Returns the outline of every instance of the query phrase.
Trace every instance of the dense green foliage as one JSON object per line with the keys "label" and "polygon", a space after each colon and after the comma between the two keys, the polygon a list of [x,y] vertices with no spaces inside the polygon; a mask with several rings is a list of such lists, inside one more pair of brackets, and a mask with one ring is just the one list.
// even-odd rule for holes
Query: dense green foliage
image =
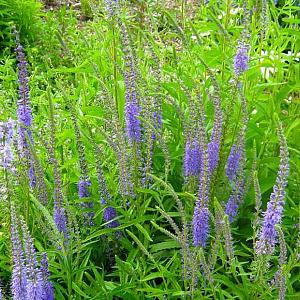
{"label": "dense green foliage", "polygon": [[33,41],[36,37],[38,33],[38,23],[40,22],[41,10],[40,12],[41,5],[38,1],[34,0],[0,0],[0,21],[0,49],[3,50],[9,46],[13,46],[11,35],[13,25],[17,25],[20,32],[21,37],[30,41]]}
{"label": "dense green foliage", "polygon": [[[286,283],[286,299],[300,299],[300,233],[300,44],[299,21],[300,7],[290,0],[280,2],[276,7],[273,1],[247,1],[252,14],[249,19],[249,69],[241,75],[242,93],[246,100],[249,119],[246,134],[246,183],[249,187],[235,219],[229,226],[227,216],[223,219],[227,230],[231,229],[234,257],[230,257],[226,248],[226,237],[217,239],[218,230],[215,219],[223,210],[232,188],[225,175],[226,163],[232,144],[237,142],[243,124],[241,98],[235,80],[233,62],[244,27],[245,9],[242,1],[199,1],[135,1],[124,3],[117,16],[109,19],[103,3],[96,1],[82,1],[82,10],[55,5],[53,10],[43,10],[38,1],[0,1],[1,31],[0,47],[3,51],[0,67],[0,122],[16,117],[18,90],[17,71],[12,26],[16,24],[28,61],[30,96],[33,118],[34,154],[41,167],[50,201],[46,206],[40,203],[37,189],[30,189],[25,169],[16,158],[17,176],[0,169],[1,224],[0,231],[0,277],[2,289],[8,300],[12,267],[9,202],[14,201],[27,222],[39,259],[42,252],[48,252],[50,279],[54,284],[56,299],[278,299],[279,287],[270,283],[278,269],[281,245],[277,245],[275,253],[266,259],[268,268],[262,269],[254,251],[254,242],[257,238],[253,225],[255,217],[255,194],[253,184],[253,173],[257,176],[261,190],[262,204],[261,212],[265,211],[275,182],[280,162],[277,129],[280,120],[288,144],[290,169],[281,229],[287,246],[287,260],[282,268]],[[186,185],[183,177],[184,135],[185,125],[190,123],[191,99],[201,95],[205,117],[205,131],[208,139],[213,128],[214,108],[209,95],[214,92],[213,81],[215,77],[220,88],[222,108],[225,114],[225,129],[219,163],[210,192],[210,235],[207,246],[198,250],[195,265],[198,280],[193,291],[191,280],[182,277],[182,259],[180,245],[163,231],[174,232],[166,218],[171,217],[180,227],[181,221],[177,198],[182,201],[188,224],[192,221],[198,186]],[[163,124],[158,140],[154,143],[150,184],[146,187],[139,184],[134,185],[135,199],[128,199],[120,194],[119,172],[120,160],[110,141],[119,142],[111,129],[116,117],[123,137],[125,133],[125,85],[122,72],[125,68],[120,22],[126,25],[130,46],[136,56],[141,98],[153,97],[162,98]],[[61,174],[64,198],[72,239],[67,247],[63,247],[63,237],[56,228],[53,219],[53,203],[54,185],[53,166],[49,161],[49,149],[52,119],[55,125],[55,152]],[[84,148],[91,184],[89,201],[94,203],[95,225],[90,227],[84,224],[77,188],[81,173],[79,164],[78,141],[74,129],[73,114],[76,119]],[[103,219],[104,207],[100,202],[96,164],[101,164],[112,200],[110,204],[117,209],[119,227],[109,229]],[[138,182],[138,157],[130,158],[133,181]],[[266,16],[262,14],[264,2],[268,2]],[[132,151],[131,145],[126,144],[125,151]]]}

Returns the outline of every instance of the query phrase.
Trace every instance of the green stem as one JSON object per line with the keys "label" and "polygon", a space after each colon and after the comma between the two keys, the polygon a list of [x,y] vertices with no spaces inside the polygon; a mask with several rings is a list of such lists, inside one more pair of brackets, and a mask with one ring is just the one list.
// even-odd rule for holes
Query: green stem
{"label": "green stem", "polygon": [[118,96],[117,79],[117,52],[116,45],[115,28],[115,22],[114,19],[111,23],[113,36],[113,47],[112,45],[114,66],[113,72],[114,80],[114,85],[115,103],[117,111],[117,114],[120,121],[119,110]]}

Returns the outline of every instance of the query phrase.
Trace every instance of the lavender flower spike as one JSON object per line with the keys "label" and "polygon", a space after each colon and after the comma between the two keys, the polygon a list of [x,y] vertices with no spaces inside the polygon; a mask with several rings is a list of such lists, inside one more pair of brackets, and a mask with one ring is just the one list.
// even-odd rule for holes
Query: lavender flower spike
{"label": "lavender flower spike", "polygon": [[244,193],[245,187],[244,178],[239,178],[237,182],[237,186],[233,188],[233,190],[230,196],[226,205],[225,212],[228,217],[229,222],[233,222],[234,219],[238,212],[239,204],[240,204]]}
{"label": "lavender flower spike", "polygon": [[26,61],[24,52],[21,44],[17,44],[16,51],[18,63],[19,88],[19,92],[18,107],[17,111],[18,121],[20,122],[19,135],[19,147],[28,149],[28,146],[26,138],[26,133],[27,133],[31,142],[32,142],[32,133],[30,129],[32,125],[32,120],[33,120],[31,107],[30,106],[30,100],[28,80],[27,62]]}
{"label": "lavender flower spike", "polygon": [[90,195],[89,188],[91,185],[90,179],[81,177],[80,181],[78,183],[78,190],[79,198],[83,198],[91,196]]}
{"label": "lavender flower spike", "polygon": [[193,242],[194,246],[199,246],[203,247],[207,244],[206,243],[208,237],[209,229],[209,213],[207,205],[202,203],[202,205],[200,201],[197,201],[196,206],[194,212],[193,221],[192,226],[193,224]]}
{"label": "lavender flower spike", "polygon": [[27,291],[25,300],[41,300],[41,295],[43,295],[43,284],[42,275],[38,266],[36,255],[36,250],[35,252],[33,241],[31,237],[27,226],[23,218],[21,218],[21,226],[24,246],[25,252],[27,276],[27,285],[26,289]]}
{"label": "lavender flower spike", "polygon": [[[91,186],[91,182],[88,177],[81,176],[80,180],[78,183],[78,190],[79,198],[81,198],[81,199],[90,197],[90,193],[89,188]],[[90,226],[93,226],[94,224],[92,220],[94,216],[94,212],[92,211],[88,212],[85,212],[84,215],[86,224]],[[82,202],[81,205],[84,208],[91,209],[94,207],[93,202]]]}
{"label": "lavender flower spike", "polygon": [[[77,149],[79,156],[79,162],[81,174],[80,179],[78,183],[78,190],[79,198],[82,198],[81,199],[90,197],[89,187],[91,186],[91,183],[89,179],[88,172],[88,166],[86,160],[85,154],[85,150],[81,137],[80,131],[75,114],[73,109],[72,107],[71,114],[72,120],[73,122],[76,139],[77,145]],[[94,224],[92,220],[94,216],[94,211],[90,211],[86,213],[84,211],[83,215],[85,220],[85,224],[91,226],[95,225]],[[93,202],[82,202],[81,205],[84,208],[92,209],[94,206]]]}
{"label": "lavender flower spike", "polygon": [[273,192],[271,194],[270,199],[267,205],[267,209],[264,214],[263,224],[259,236],[259,238],[256,244],[256,254],[271,254],[274,252],[275,246],[277,242],[277,237],[278,233],[276,227],[278,225],[281,223],[283,210],[284,208],[285,188],[287,185],[287,180],[289,171],[288,156],[288,152],[287,143],[282,131],[281,124],[278,130],[278,132],[280,143],[280,164],[278,174],[276,179],[276,183],[273,188]]}
{"label": "lavender flower spike", "polygon": [[15,208],[14,203],[11,203],[11,207],[10,211],[11,215],[11,237],[12,249],[13,267],[12,274],[11,287],[12,295],[14,300],[22,300],[26,299],[27,277],[25,265],[24,254],[20,237],[19,230]]}
{"label": "lavender flower spike", "polygon": [[[140,113],[140,109],[138,105],[136,100],[135,99],[132,101],[128,100],[125,107],[126,123],[126,129],[128,138],[130,142],[137,141],[135,142],[140,142],[141,140],[141,123],[138,117]],[[126,98],[128,99],[129,97],[127,94]]]}
{"label": "lavender flower spike", "polygon": [[212,99],[214,107],[215,112],[214,115],[214,123],[210,141],[207,146],[208,153],[209,169],[209,173],[212,174],[216,168],[218,164],[219,160],[219,155],[221,143],[223,127],[223,112],[221,106],[219,92],[218,94],[213,96]]}
{"label": "lavender flower spike", "polygon": [[242,155],[241,151],[235,146],[237,145],[233,145],[231,148],[231,150],[227,161],[226,170],[226,175],[231,182],[235,180],[239,167],[240,160]]}
{"label": "lavender flower spike", "polygon": [[32,116],[32,111],[30,105],[30,100],[28,80],[27,64],[24,53],[23,48],[17,39],[17,44],[16,51],[18,63],[19,91],[19,98],[17,104],[17,116],[19,124],[19,131],[18,129],[19,137],[19,148],[21,157],[27,160],[28,170],[28,174],[30,185],[33,189],[36,185],[36,177],[34,169],[30,151],[28,141],[33,145],[33,138],[31,129],[33,117]]}
{"label": "lavender flower spike", "polygon": [[210,180],[208,166],[208,155],[207,150],[204,150],[203,158],[204,162],[203,168],[200,176],[200,180],[198,198],[195,208],[192,222],[193,232],[193,242],[194,246],[198,246],[205,247],[209,232],[209,216],[208,203]]}
{"label": "lavender flower spike", "polygon": [[[106,223],[107,221],[106,227],[111,228],[115,228],[119,226],[119,222],[117,220],[113,220],[117,217],[117,213],[115,208],[111,206],[108,206],[104,209],[103,218],[104,219]],[[103,199],[101,199],[101,203],[102,205],[106,205],[107,204],[105,200]]]}
{"label": "lavender flower spike", "polygon": [[207,146],[209,155],[209,170],[211,174],[215,169],[217,166],[219,160],[220,142],[219,140],[211,140],[208,144]]}
{"label": "lavender flower spike", "polygon": [[188,140],[186,143],[185,147],[184,166],[184,174],[186,178],[190,176],[198,176],[200,175],[202,160],[202,152],[200,148],[199,144],[195,138],[193,141]]}
{"label": "lavender flower spike", "polygon": [[63,203],[55,201],[54,204],[54,221],[56,225],[59,232],[63,233],[63,235],[65,239],[65,243],[66,245],[69,235],[68,237],[67,222],[66,217],[65,210],[63,206]]}
{"label": "lavender flower spike", "polygon": [[3,168],[12,172],[16,171],[15,170],[13,163],[13,157],[12,146],[14,130],[14,122],[11,118],[6,122],[1,122],[0,120],[0,164]]}
{"label": "lavender flower spike", "polygon": [[124,55],[125,67],[124,75],[125,89],[125,98],[126,102],[125,106],[125,110],[126,130],[128,139],[130,143],[134,142],[139,143],[141,142],[141,122],[139,118],[140,113],[141,109],[139,105],[138,92],[137,73],[137,69],[134,57],[131,50],[129,43],[129,39],[128,34],[126,28],[124,24],[120,23],[121,38]]}
{"label": "lavender flower spike", "polygon": [[234,71],[236,76],[238,77],[248,69],[249,56],[248,55],[249,46],[243,41],[238,41],[238,45],[236,55],[234,59]]}
{"label": "lavender flower spike", "polygon": [[[68,239],[69,238],[67,226],[67,219],[64,204],[63,198],[62,187],[61,177],[58,168],[58,163],[55,157],[54,150],[54,142],[52,141],[52,144],[51,149],[50,147],[51,157],[50,161],[53,163],[54,167],[54,221],[56,225],[58,230],[63,234],[64,238],[65,246],[67,245]],[[52,140],[54,139],[52,135]]]}
{"label": "lavender flower spike", "polygon": [[41,271],[43,283],[43,291],[42,300],[54,300],[54,295],[53,286],[51,282],[49,280],[49,275],[50,275],[48,267],[48,258],[46,253],[43,253],[41,263]]}
{"label": "lavender flower spike", "polygon": [[119,0],[106,0],[104,1],[107,15],[108,20],[109,19],[117,15],[119,8]]}

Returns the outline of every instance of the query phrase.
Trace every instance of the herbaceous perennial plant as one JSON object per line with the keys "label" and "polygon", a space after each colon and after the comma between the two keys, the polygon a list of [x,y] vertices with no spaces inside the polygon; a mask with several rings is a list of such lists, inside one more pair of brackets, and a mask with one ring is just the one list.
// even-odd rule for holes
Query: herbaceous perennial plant
{"label": "herbaceous perennial plant", "polygon": [[15,64],[9,57],[0,67],[0,210],[2,217],[0,228],[0,300],[109,299],[300,299],[298,276],[300,252],[300,227],[296,224],[299,213],[299,136],[298,45],[297,27],[298,3],[291,1],[199,1],[191,6],[190,1],[182,1],[180,6],[167,2],[165,7],[157,2],[104,0],[102,5],[93,1],[81,1],[81,9],[86,15],[77,19],[80,9],[62,8],[50,1],[40,20],[40,36],[33,41],[29,39],[25,20],[12,29],[15,42],[14,52],[9,46],[4,53],[13,52]]}

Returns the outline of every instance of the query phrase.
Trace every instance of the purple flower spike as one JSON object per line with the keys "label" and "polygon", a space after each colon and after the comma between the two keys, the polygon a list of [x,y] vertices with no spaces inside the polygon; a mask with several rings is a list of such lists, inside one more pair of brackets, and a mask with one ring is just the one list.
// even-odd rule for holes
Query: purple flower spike
{"label": "purple flower spike", "polygon": [[13,159],[14,159],[12,150],[12,146],[14,130],[14,126],[15,122],[11,119],[9,119],[6,123],[4,122],[0,122],[0,165],[5,169],[9,171],[14,172],[15,168],[13,164]]}
{"label": "purple flower spike", "polygon": [[19,136],[19,141],[18,141],[20,153],[21,157],[27,160],[27,162],[29,165],[28,174],[31,188],[34,188],[36,185],[36,181],[35,172],[31,162],[32,160],[28,143],[28,139],[32,146],[34,145],[32,133],[31,129],[33,117],[32,116],[32,112],[30,104],[30,98],[28,80],[27,64],[23,48],[17,41],[16,51],[18,63],[19,93],[19,96],[17,104],[17,116],[19,124],[18,132]]}
{"label": "purple flower spike", "polygon": [[34,168],[35,167],[31,166],[28,171],[29,183],[31,188],[34,188],[36,185],[36,175],[34,169]]}
{"label": "purple flower spike", "polygon": [[[81,199],[90,197],[90,193],[89,188],[91,185],[91,183],[88,177],[81,177],[81,178],[78,184],[78,190],[79,198],[81,198]],[[86,224],[90,226],[93,226],[94,224],[92,220],[94,216],[94,212],[90,211],[85,213],[84,212],[85,222]],[[84,208],[91,209],[94,207],[93,202],[82,202],[81,205]]]}
{"label": "purple flower spike", "polygon": [[53,286],[51,282],[49,280],[49,275],[50,275],[48,267],[48,258],[46,253],[43,253],[42,259],[41,262],[41,271],[43,283],[43,289],[42,300],[54,300],[54,295]]}
{"label": "purple flower spike", "polygon": [[189,139],[186,143],[185,149],[184,166],[184,173],[185,177],[194,176],[199,176],[201,171],[202,159],[202,152],[200,148],[199,143],[194,139],[192,143]]}
{"label": "purple flower spike", "polygon": [[208,163],[209,161],[208,169],[210,174],[212,174],[218,165],[219,161],[219,155],[222,136],[223,126],[223,112],[221,106],[219,95],[215,95],[217,96],[212,97],[212,99],[214,107],[214,123],[210,139],[210,141],[207,146],[208,154]]}
{"label": "purple flower spike", "polygon": [[28,81],[27,63],[25,57],[25,55],[23,51],[23,47],[19,44],[16,49],[18,63],[19,85],[19,92],[18,107],[17,111],[18,121],[20,122],[19,133],[19,146],[23,149],[28,147],[26,137],[26,132],[29,137],[30,141],[32,138],[32,134],[30,128],[32,124],[32,113],[30,105],[30,99]]}
{"label": "purple flower spike", "polygon": [[237,214],[238,210],[239,202],[238,195],[235,195],[233,192],[230,197],[226,205],[225,212],[228,217],[229,222],[233,222],[234,219]]}
{"label": "purple flower spike", "polygon": [[29,280],[27,286],[27,295],[26,300],[42,300],[43,294],[43,290],[42,283],[39,281],[35,281]]}
{"label": "purple flower spike", "polygon": [[209,168],[209,172],[212,173],[215,169],[218,163],[219,159],[219,150],[220,146],[219,141],[212,141],[208,143],[207,148],[208,146],[208,150]]}
{"label": "purple flower spike", "polygon": [[239,167],[240,160],[242,155],[241,151],[237,149],[236,145],[233,145],[230,152],[227,162],[226,169],[226,175],[231,182],[235,180]]}
{"label": "purple flower spike", "polygon": [[138,118],[140,111],[140,109],[136,102],[131,101],[126,103],[125,113],[126,117],[126,129],[128,138],[130,142],[140,142],[141,140],[141,123],[139,119]]}
{"label": "purple flower spike", "polygon": [[198,201],[195,208],[194,213],[192,225],[193,225],[193,242],[194,246],[198,246],[205,247],[208,236],[209,230],[209,213],[207,205],[201,206],[201,202]]}
{"label": "purple flower spike", "polygon": [[209,199],[210,179],[210,174],[208,168],[208,155],[207,150],[204,150],[203,157],[203,168],[201,172],[199,183],[199,187],[198,198],[195,206],[192,223],[193,233],[193,245],[198,246],[205,247],[208,237],[209,233],[209,216],[208,203]]}
{"label": "purple flower spike", "polygon": [[63,203],[55,201],[54,204],[54,221],[56,225],[59,232],[63,233],[65,240],[65,244],[66,244],[68,240],[68,236],[67,221],[64,206],[63,208]]}
{"label": "purple flower spike", "polygon": [[125,102],[126,100],[125,109],[126,131],[129,142],[132,143],[134,142],[139,143],[141,142],[141,122],[139,119],[140,111],[141,109],[139,105],[138,79],[137,76],[137,68],[135,60],[129,42],[129,38],[128,33],[125,26],[120,22],[119,27],[120,25],[121,39],[124,55],[125,69],[123,74],[125,86]]}
{"label": "purple flower spike", "polygon": [[[117,215],[116,209],[111,206],[109,206],[104,209],[103,218],[107,224],[105,225],[109,228],[114,228],[119,226],[119,222],[116,220],[112,220],[114,219],[118,216]],[[103,199],[101,199],[101,203],[102,205],[106,205],[106,201]]]}
{"label": "purple flower spike", "polygon": [[267,209],[264,214],[263,224],[259,236],[259,238],[256,244],[256,250],[257,254],[271,254],[274,252],[275,246],[277,242],[277,231],[276,226],[280,224],[282,219],[282,215],[284,208],[285,188],[287,185],[287,180],[289,171],[288,158],[288,150],[286,140],[284,136],[280,127],[278,131],[280,142],[280,164],[278,174],[276,179],[276,183],[273,188],[273,192],[271,193],[270,200],[267,205]]}
{"label": "purple flower spike", "polygon": [[24,246],[25,252],[25,258],[27,274],[27,286],[26,288],[27,292],[25,300],[40,300],[43,293],[43,284],[42,277],[37,261],[35,248],[27,226],[23,218],[21,218],[21,226]]}
{"label": "purple flower spike", "polygon": [[107,18],[109,19],[113,17],[118,13],[119,7],[119,1],[117,0],[106,0],[104,1],[107,14]]}
{"label": "purple flower spike", "polygon": [[19,228],[14,204],[12,202],[11,207],[11,237],[12,249],[13,265],[12,274],[11,287],[12,295],[14,300],[22,300],[26,299],[27,277],[25,263],[24,252],[23,250],[19,232]]}
{"label": "purple flower spike", "polygon": [[89,179],[80,179],[79,183],[78,184],[78,190],[79,198],[83,198],[91,196],[90,195],[89,188],[91,185],[91,183]]}
{"label": "purple flower spike", "polygon": [[243,199],[245,191],[245,179],[241,174],[237,180],[235,187],[233,189],[228,201],[226,205],[225,212],[228,216],[229,222],[233,222],[234,219],[238,212],[238,210],[239,206]]}
{"label": "purple flower spike", "polygon": [[245,42],[239,41],[238,42],[237,52],[234,61],[234,71],[236,76],[239,76],[243,73],[248,69],[248,64],[249,60],[248,51],[249,47]]}

